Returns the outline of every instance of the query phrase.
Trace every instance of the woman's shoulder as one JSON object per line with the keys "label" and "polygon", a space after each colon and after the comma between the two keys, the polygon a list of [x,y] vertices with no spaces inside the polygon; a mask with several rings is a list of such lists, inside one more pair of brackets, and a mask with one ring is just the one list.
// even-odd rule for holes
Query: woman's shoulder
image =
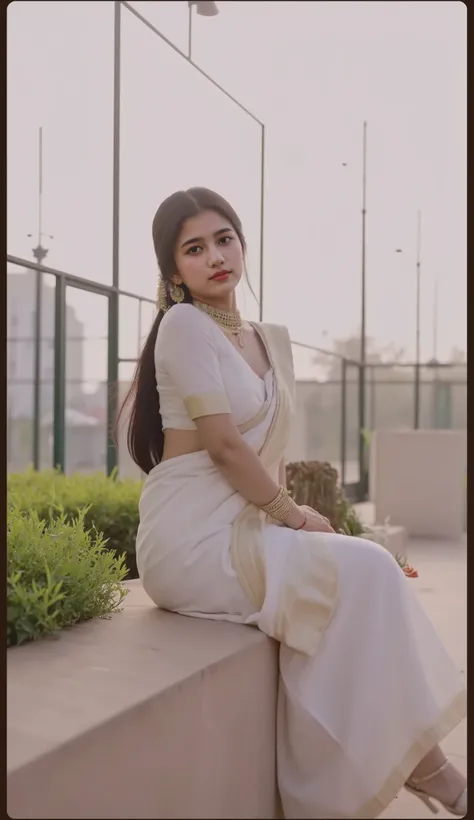
{"label": "woman's shoulder", "polygon": [[174,305],[165,312],[162,321],[162,325],[169,324],[178,321],[186,321],[191,317],[198,313],[198,312],[194,305],[190,303],[183,302]]}
{"label": "woman's shoulder", "polygon": [[201,329],[207,326],[206,317],[202,312],[192,304],[183,302],[172,306],[164,315],[159,329],[174,328],[184,329],[197,327]]}
{"label": "woman's shoulder", "polygon": [[205,340],[214,344],[215,336],[212,319],[190,303],[179,303],[171,307],[163,316],[157,338],[157,344],[160,348],[168,344],[178,344],[187,349],[191,346],[197,345]]}

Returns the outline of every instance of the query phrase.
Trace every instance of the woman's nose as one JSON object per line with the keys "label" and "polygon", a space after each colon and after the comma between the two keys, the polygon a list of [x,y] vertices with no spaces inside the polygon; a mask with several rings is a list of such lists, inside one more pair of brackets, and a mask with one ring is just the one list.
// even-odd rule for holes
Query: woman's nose
{"label": "woman's nose", "polygon": [[224,257],[221,248],[217,247],[210,249],[209,258],[209,265],[212,267],[222,263],[224,261]]}

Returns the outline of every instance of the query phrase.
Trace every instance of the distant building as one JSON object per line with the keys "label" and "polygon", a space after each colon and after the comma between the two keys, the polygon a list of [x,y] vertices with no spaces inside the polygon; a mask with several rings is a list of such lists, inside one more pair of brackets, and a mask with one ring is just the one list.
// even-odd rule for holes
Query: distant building
{"label": "distant building", "polygon": [[[7,272],[7,355],[8,419],[33,419],[33,396],[35,349],[35,288],[36,276],[34,271],[26,271],[18,274]],[[54,337],[55,289],[43,281],[42,294],[41,362],[40,378],[41,384],[40,396],[42,417],[52,412],[54,399]],[[66,326],[67,346],[66,351],[67,397],[67,404],[82,392],[81,383],[83,379],[83,344],[84,324],[77,319],[74,308],[66,305]]]}
{"label": "distant building", "polygon": [[[32,462],[33,448],[35,342],[36,276],[34,271],[28,270],[20,273],[7,271],[7,463],[9,471],[26,469]],[[52,420],[54,401],[54,337],[55,291],[47,281],[42,282],[42,309],[40,384],[40,466],[44,468],[51,467],[53,458],[52,437]],[[66,306],[66,376],[67,380],[66,401],[68,409],[82,393],[83,369],[83,343],[84,327],[71,306]]]}

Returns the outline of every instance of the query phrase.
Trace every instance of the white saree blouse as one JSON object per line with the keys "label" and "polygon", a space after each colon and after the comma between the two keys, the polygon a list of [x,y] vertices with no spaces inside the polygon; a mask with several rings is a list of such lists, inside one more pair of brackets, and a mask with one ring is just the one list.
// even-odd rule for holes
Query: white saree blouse
{"label": "white saree blouse", "polygon": [[238,352],[217,324],[206,314],[191,304],[184,303],[173,306],[163,317],[158,333],[155,348],[155,368],[157,389],[160,397],[160,410],[164,429],[168,428],[188,430],[196,430],[195,419],[203,416],[227,413],[232,414],[235,424],[240,426],[257,414],[266,398],[266,379],[272,375],[271,369],[263,379],[258,376]]}

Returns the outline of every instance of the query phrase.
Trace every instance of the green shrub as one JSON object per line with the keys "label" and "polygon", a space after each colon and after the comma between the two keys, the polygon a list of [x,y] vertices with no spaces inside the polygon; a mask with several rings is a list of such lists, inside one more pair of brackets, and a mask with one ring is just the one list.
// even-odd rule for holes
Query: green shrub
{"label": "green shrub", "polygon": [[117,609],[128,591],[121,583],[127,573],[123,558],[118,558],[105,548],[103,537],[95,531],[86,531],[84,512],[69,522],[61,512],[51,522],[41,521],[36,512],[19,511],[10,504],[7,527],[7,646],[13,646],[53,633],[62,628],[96,617],[103,617]]}
{"label": "green shrub", "polygon": [[338,514],[339,528],[345,535],[362,536],[364,532],[364,527],[353,507],[347,500],[345,497],[342,497],[338,507]]}
{"label": "green shrub", "polygon": [[8,478],[8,503],[20,510],[35,511],[41,520],[52,521],[62,512],[65,516],[66,521],[73,521],[79,512],[84,512],[84,524],[86,529],[94,529],[103,534],[106,546],[118,556],[124,554],[129,578],[138,578],[135,555],[135,542],[139,519],[138,505],[142,486],[142,482],[131,480],[118,480],[116,476],[108,477],[103,474],[79,474],[66,476],[56,471],[47,471],[37,472],[30,470],[23,473],[11,474]]}

